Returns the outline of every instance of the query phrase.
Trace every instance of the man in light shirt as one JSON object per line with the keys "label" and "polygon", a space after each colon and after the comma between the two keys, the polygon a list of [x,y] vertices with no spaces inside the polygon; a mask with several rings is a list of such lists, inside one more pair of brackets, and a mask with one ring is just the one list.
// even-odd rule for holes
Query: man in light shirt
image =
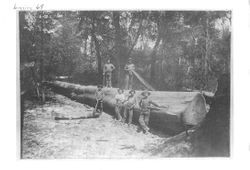
{"label": "man in light shirt", "polygon": [[130,89],[129,94],[127,98],[124,103],[124,107],[123,122],[124,122],[128,121],[128,125],[131,125],[133,117],[133,114],[134,108],[136,105],[136,103],[135,90],[131,90]]}
{"label": "man in light shirt", "polygon": [[101,85],[99,85],[98,84],[97,89],[95,93],[96,105],[94,111],[97,112],[102,113],[103,111],[103,105],[104,93],[102,89],[104,87]]}
{"label": "man in light shirt", "polygon": [[105,83],[106,87],[110,87],[111,89],[112,85],[112,72],[115,68],[115,66],[111,63],[110,59],[108,59],[106,64],[104,65],[103,74],[105,81]]}
{"label": "man in light shirt", "polygon": [[115,107],[115,111],[117,120],[122,121],[121,113],[123,106],[123,102],[125,101],[125,97],[124,92],[123,90],[119,88],[118,90],[118,94],[115,95],[116,104]]}
{"label": "man in light shirt", "polygon": [[140,114],[139,119],[139,123],[144,133],[148,134],[149,129],[148,125],[149,127],[150,110],[150,109],[152,105],[156,107],[160,107],[159,105],[152,101],[149,97],[151,93],[148,91],[146,90],[141,93],[142,97],[140,101],[139,102]]}
{"label": "man in light shirt", "polygon": [[133,83],[133,72],[131,71],[135,70],[135,66],[132,62],[132,58],[130,58],[129,57],[128,62],[125,66],[124,71],[125,69],[125,89],[132,89]]}

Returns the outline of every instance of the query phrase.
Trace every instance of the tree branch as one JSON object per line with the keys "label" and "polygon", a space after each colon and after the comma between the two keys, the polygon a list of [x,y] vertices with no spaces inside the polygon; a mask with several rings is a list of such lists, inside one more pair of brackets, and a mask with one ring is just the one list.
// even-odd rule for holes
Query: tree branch
{"label": "tree branch", "polygon": [[140,23],[136,36],[136,37],[127,55],[130,56],[131,53],[137,43],[138,40],[141,34],[140,35],[142,28],[142,24],[143,20],[141,20]]}
{"label": "tree branch", "polygon": [[135,22],[135,18],[132,16],[131,22],[129,26],[128,32],[130,32]]}

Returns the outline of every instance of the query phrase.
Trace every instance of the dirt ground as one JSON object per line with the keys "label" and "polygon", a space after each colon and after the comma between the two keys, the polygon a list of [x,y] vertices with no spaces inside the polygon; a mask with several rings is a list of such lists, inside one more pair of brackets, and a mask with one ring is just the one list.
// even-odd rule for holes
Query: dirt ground
{"label": "dirt ground", "polygon": [[191,148],[190,143],[185,141],[183,133],[173,137],[163,137],[159,135],[150,134],[146,135],[141,132],[138,132],[138,128],[136,125],[128,126],[129,125],[117,121],[108,114],[104,113],[98,118],[65,120],[54,120],[55,115],[71,115],[74,117],[78,115],[87,114],[94,109],[86,105],[75,102],[61,95],[53,94],[51,100],[42,105],[30,100],[25,100],[25,109],[22,136],[22,158],[27,159],[67,159],[98,158],[147,158],[170,157],[185,157],[190,156]]}

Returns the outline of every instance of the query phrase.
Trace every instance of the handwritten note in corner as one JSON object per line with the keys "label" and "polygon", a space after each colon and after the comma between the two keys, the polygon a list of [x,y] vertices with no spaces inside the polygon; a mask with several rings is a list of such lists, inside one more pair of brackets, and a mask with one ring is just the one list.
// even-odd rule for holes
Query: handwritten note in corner
{"label": "handwritten note in corner", "polygon": [[43,4],[38,4],[30,6],[20,5],[15,3],[13,9],[16,10],[43,10],[45,5]]}

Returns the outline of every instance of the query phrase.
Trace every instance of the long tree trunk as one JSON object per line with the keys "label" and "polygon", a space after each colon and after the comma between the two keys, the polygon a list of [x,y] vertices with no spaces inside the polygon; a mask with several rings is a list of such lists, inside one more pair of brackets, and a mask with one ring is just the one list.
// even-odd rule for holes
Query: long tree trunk
{"label": "long tree trunk", "polygon": [[[43,62],[44,52],[45,54],[44,49],[44,37],[43,33],[44,25],[43,16],[42,14],[41,29],[41,35],[40,33],[41,37],[41,52],[39,56],[40,57],[39,61],[40,59],[40,79],[42,83],[44,80],[44,64]],[[42,13],[43,15],[43,12]]]}
{"label": "long tree trunk", "polygon": [[101,63],[102,61],[100,51],[100,45],[97,39],[95,34],[96,32],[95,24],[95,20],[93,19],[92,23],[92,27],[91,34],[95,44],[95,49],[97,58],[98,68],[98,76],[100,81],[99,82],[101,85],[102,81],[102,68]]}
{"label": "long tree trunk", "polygon": [[204,64],[203,65],[204,74],[202,75],[204,76],[202,85],[202,89],[205,89],[206,87],[206,86],[208,79],[208,69],[209,65],[208,64],[209,48],[210,39],[209,36],[209,14],[207,14],[207,17],[205,23],[206,21],[205,26],[205,49],[203,61]]}
{"label": "long tree trunk", "polygon": [[162,36],[158,35],[157,39],[152,52],[151,55],[151,60],[150,64],[151,62],[151,67],[150,76],[151,82],[154,82],[155,78],[155,69],[156,55],[157,48],[160,43],[161,39],[161,37]]}
{"label": "long tree trunk", "polygon": [[121,75],[121,71],[122,63],[121,65],[122,55],[122,42],[121,35],[120,31],[121,33],[120,22],[120,15],[118,11],[114,11],[113,14],[113,21],[115,29],[115,51],[116,59],[117,71],[117,75],[118,87],[121,87],[121,83],[120,79]]}
{"label": "long tree trunk", "polygon": [[40,62],[40,87],[41,95],[41,99],[44,104],[45,100],[45,90],[42,83],[45,81],[44,72],[44,62],[43,58],[45,57],[44,44],[45,46],[44,39],[43,31],[44,27],[44,22],[43,18],[44,14],[42,11],[43,16],[42,14],[41,32],[41,40],[42,40],[41,44],[42,42],[41,47]]}
{"label": "long tree trunk", "polygon": [[209,40],[210,42],[209,33],[209,14],[207,14],[206,22],[205,35],[206,41],[205,48],[204,63],[204,75],[206,79],[208,72],[208,63],[209,47],[209,42],[210,44]]}
{"label": "long tree trunk", "polygon": [[86,38],[84,39],[83,40],[83,45],[84,49],[83,47],[84,51],[83,49],[83,55],[86,56],[87,54],[87,38]]}
{"label": "long tree trunk", "polygon": [[92,58],[93,54],[93,37],[91,37],[90,42],[90,55]]}
{"label": "long tree trunk", "polygon": [[[183,125],[189,125],[194,126],[200,124],[204,118],[206,114],[206,103],[204,97],[198,92],[171,92],[155,91],[151,91],[151,100],[161,106],[157,108],[153,107],[151,109],[151,114],[149,123],[149,127],[156,130],[160,130],[166,133],[171,134],[175,134],[184,131]],[[47,82],[47,84],[52,90],[56,92],[83,103],[94,107],[96,103],[95,96],[96,86],[80,86],[75,84],[64,82],[57,81],[55,82]],[[105,94],[103,102],[105,112],[112,115],[115,115],[115,108],[116,102],[114,97],[117,92],[116,87],[111,89],[103,89],[104,94]],[[137,124],[139,119],[140,111],[139,107],[135,106],[134,110],[133,123]],[[136,91],[135,97],[139,99],[142,91]],[[74,92],[74,94],[71,93]],[[169,106],[169,108],[166,107]]]}

